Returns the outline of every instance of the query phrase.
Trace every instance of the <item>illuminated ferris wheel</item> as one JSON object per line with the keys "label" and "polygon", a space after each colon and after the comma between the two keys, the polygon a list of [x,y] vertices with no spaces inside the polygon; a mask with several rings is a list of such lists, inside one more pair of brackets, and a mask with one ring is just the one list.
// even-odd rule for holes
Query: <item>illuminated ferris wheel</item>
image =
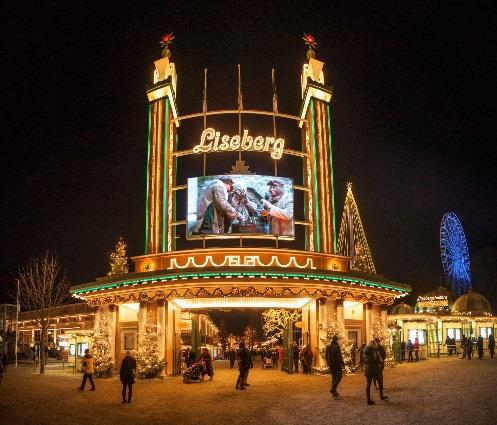
{"label": "illuminated ferris wheel", "polygon": [[441,256],[444,273],[453,290],[457,294],[462,295],[471,287],[470,264],[468,248],[465,235],[461,224],[457,216],[454,213],[450,212],[443,215],[440,230],[440,242]]}

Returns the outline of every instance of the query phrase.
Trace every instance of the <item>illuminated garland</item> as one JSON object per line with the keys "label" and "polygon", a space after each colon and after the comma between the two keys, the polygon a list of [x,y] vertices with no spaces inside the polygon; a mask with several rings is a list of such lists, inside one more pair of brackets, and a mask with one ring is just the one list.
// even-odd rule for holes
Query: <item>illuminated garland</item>
{"label": "illuminated garland", "polygon": [[84,288],[77,288],[70,291],[73,295],[90,293],[113,288],[147,284],[160,282],[203,278],[207,279],[216,278],[273,278],[314,280],[318,281],[323,280],[327,282],[342,282],[348,284],[390,290],[394,292],[399,292],[399,295],[406,295],[410,290],[406,288],[400,287],[385,283],[380,283],[362,279],[345,277],[333,275],[328,275],[308,273],[288,272],[270,272],[248,271],[212,271],[214,272],[190,273],[174,274],[125,280],[119,282],[96,284],[96,286]]}

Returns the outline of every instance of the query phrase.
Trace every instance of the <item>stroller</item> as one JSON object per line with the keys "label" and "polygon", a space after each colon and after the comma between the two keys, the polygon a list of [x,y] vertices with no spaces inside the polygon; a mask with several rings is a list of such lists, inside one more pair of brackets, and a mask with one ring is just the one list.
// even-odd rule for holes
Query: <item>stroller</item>
{"label": "stroller", "polygon": [[264,358],[263,365],[263,369],[272,369],[273,366],[272,359],[273,358],[265,356]]}
{"label": "stroller", "polygon": [[186,383],[197,382],[201,382],[203,377],[206,373],[206,366],[205,361],[201,360],[194,363],[187,369],[183,373],[183,382]]}

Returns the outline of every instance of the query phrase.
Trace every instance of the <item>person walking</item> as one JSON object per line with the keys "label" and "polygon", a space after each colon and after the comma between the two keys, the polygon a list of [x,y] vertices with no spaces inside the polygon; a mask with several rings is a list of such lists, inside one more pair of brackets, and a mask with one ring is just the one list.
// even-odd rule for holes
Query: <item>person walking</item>
{"label": "person walking", "polygon": [[313,352],[309,344],[307,344],[304,348],[301,354],[302,364],[303,364],[304,374],[311,374],[312,372],[313,356]]}
{"label": "person walking", "polygon": [[463,333],[461,340],[462,357],[460,358],[462,359],[466,358],[466,349],[467,339],[465,335]]}
{"label": "person walking", "polygon": [[378,381],[381,400],[387,400],[387,398],[383,392],[383,381],[381,371],[381,365],[382,361],[378,351],[376,342],[373,340],[369,342],[364,350],[364,354],[363,355],[365,368],[364,369],[364,373],[366,377],[366,386],[367,404],[371,405],[375,403],[371,398],[370,391],[372,382],[374,377]]}
{"label": "person walking", "polygon": [[337,391],[338,386],[343,376],[343,369],[345,366],[342,355],[340,347],[338,343],[339,339],[338,336],[334,335],[330,344],[326,348],[326,360],[327,364],[332,376],[332,385],[330,391],[334,397],[338,397],[340,395]]}
{"label": "person walking", "polygon": [[283,346],[279,346],[278,351],[278,360],[280,365],[280,369],[283,370],[283,364],[284,350]]}
{"label": "person walking", "polygon": [[246,373],[253,365],[252,358],[249,352],[245,347],[244,342],[240,342],[238,351],[237,355],[239,371],[239,375],[236,384],[235,389],[245,390],[244,377]]}
{"label": "person walking", "polygon": [[490,354],[491,359],[495,358],[494,357],[495,351],[495,340],[493,335],[491,334],[490,333],[488,340],[488,347]]}
{"label": "person walking", "polygon": [[93,357],[90,353],[90,349],[85,349],[85,354],[83,358],[82,368],[83,370],[83,377],[81,385],[78,389],[83,392],[87,381],[88,379],[92,387],[90,391],[95,391],[96,389],[95,385],[93,381],[94,365],[94,361]]}
{"label": "person walking", "polygon": [[233,368],[236,358],[236,352],[232,347],[229,351],[229,359],[230,369],[234,369]]}
{"label": "person walking", "polygon": [[[214,373],[212,363],[212,359],[208,349],[205,347],[203,348],[202,348],[200,357],[197,361],[203,360],[205,363],[206,367],[205,372],[209,377],[209,381],[213,380]],[[201,377],[203,381],[205,375]]]}
{"label": "person walking", "polygon": [[413,355],[414,346],[411,340],[409,339],[407,343],[406,347],[408,354],[408,362],[414,362]]}
{"label": "person walking", "polygon": [[415,360],[416,362],[419,361],[419,342],[418,338],[415,338],[414,344]]}
{"label": "person walking", "polygon": [[482,336],[479,336],[477,340],[477,348],[479,360],[482,360],[484,356],[483,340]]}
{"label": "person walking", "polygon": [[[383,374],[386,356],[386,352],[385,348],[381,345],[379,338],[375,338],[375,340],[380,358],[381,362],[380,367],[381,380],[383,383]],[[376,390],[378,387],[378,379],[374,376],[373,381]]]}
{"label": "person walking", "polygon": [[272,348],[271,352],[272,360],[272,367],[273,369],[277,369],[278,367],[278,351],[276,348]]}
{"label": "person walking", "polygon": [[[132,393],[132,387],[135,382],[136,370],[136,360],[132,356],[130,351],[126,351],[125,358],[122,360],[120,370],[120,380],[122,384],[122,403],[131,403]],[[127,394],[127,401],[126,398],[126,392]]]}
{"label": "person walking", "polygon": [[470,335],[467,339],[466,344],[466,356],[468,360],[471,360],[473,353],[473,339]]}
{"label": "person walking", "polygon": [[299,372],[299,348],[297,344],[295,343],[293,343],[292,350],[292,355],[294,367],[294,372],[297,373]]}

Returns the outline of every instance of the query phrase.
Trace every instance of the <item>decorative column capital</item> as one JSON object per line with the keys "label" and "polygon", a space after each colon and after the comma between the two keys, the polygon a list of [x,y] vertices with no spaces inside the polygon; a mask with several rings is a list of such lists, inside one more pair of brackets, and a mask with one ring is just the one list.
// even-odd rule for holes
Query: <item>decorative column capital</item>
{"label": "decorative column capital", "polygon": [[369,302],[365,303],[365,305],[367,310],[372,310],[373,306],[373,303],[372,302]]}
{"label": "decorative column capital", "polygon": [[158,307],[164,307],[166,304],[167,300],[163,298],[159,298],[161,299],[157,299],[156,302]]}
{"label": "decorative column capital", "polygon": [[118,308],[118,306],[114,304],[109,304],[108,307],[110,312],[116,312]]}
{"label": "decorative column capital", "polygon": [[148,305],[148,301],[140,301],[139,306],[140,309],[143,309],[147,307]]}
{"label": "decorative column capital", "polygon": [[344,301],[342,298],[338,298],[336,299],[337,307],[343,307]]}

